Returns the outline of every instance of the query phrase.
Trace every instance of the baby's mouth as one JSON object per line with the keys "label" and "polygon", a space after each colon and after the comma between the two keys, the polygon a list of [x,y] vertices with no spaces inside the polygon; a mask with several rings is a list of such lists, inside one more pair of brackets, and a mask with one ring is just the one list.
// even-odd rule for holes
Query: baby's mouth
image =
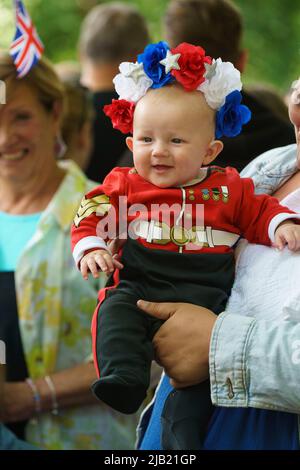
{"label": "baby's mouth", "polygon": [[165,165],[153,165],[153,168],[158,171],[165,171],[172,168],[171,166]]}

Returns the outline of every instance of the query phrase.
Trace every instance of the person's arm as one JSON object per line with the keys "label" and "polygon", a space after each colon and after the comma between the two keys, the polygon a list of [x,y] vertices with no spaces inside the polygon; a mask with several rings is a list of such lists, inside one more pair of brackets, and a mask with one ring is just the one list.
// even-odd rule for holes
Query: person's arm
{"label": "person's arm", "polygon": [[[58,410],[68,407],[93,404],[98,403],[91,390],[91,385],[97,378],[93,363],[84,363],[71,368],[50,374],[51,379],[55,390],[55,394],[58,406]],[[32,418],[36,416],[35,402],[33,396],[33,392],[27,382],[9,382],[4,384],[3,397],[3,405],[1,411],[1,421],[8,422],[20,421]],[[33,381],[40,396],[41,413],[53,411],[53,393],[44,378],[39,378]]]}
{"label": "person's arm", "polygon": [[178,388],[196,384],[206,379],[210,374],[212,402],[219,406],[266,408],[289,411],[295,413],[300,413],[300,324],[287,321],[270,322],[224,312],[218,317],[206,308],[184,303],[154,303],[139,301],[138,306],[147,313],[166,321],[157,332],[153,340],[156,355],[159,362],[173,380],[173,385]]}
{"label": "person's arm", "polygon": [[83,257],[90,252],[98,250],[108,250],[102,232],[100,222],[107,214],[111,208],[111,200],[103,191],[102,186],[100,185],[85,196],[82,200],[79,208],[73,222],[71,229],[71,241],[73,258],[78,269],[80,270],[80,263]]}
{"label": "person's arm", "polygon": [[296,251],[298,248],[299,227],[297,225],[300,215],[291,210],[287,207],[281,205],[276,198],[270,196],[265,194],[255,194],[253,181],[249,178],[243,178],[233,173],[232,180],[236,182],[236,190],[239,196],[238,197],[237,207],[234,212],[233,219],[233,224],[240,229],[242,234],[249,242],[267,245],[275,244],[281,250],[287,243],[290,250]]}
{"label": "person's arm", "polygon": [[73,258],[78,269],[80,270],[80,263],[83,257],[93,250],[110,250],[107,246],[107,242],[113,239],[118,235],[119,221],[119,197],[126,194],[126,171],[116,168],[108,174],[103,184],[99,185],[87,194],[82,200],[79,208],[73,222],[71,229],[71,241]]}
{"label": "person's arm", "polygon": [[209,367],[208,362],[210,338],[213,326],[217,318],[215,314],[208,309],[194,305],[185,303],[154,303],[139,300],[137,306],[147,313],[162,320],[166,320],[155,335],[153,339],[153,345],[157,362],[163,367],[172,380],[173,385],[178,388],[194,385],[208,378],[209,374]]}

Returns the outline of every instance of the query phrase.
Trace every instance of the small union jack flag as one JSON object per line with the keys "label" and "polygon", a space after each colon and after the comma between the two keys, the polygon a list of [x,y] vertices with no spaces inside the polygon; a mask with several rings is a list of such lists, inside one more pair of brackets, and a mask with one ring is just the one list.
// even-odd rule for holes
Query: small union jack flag
{"label": "small union jack flag", "polygon": [[12,57],[18,73],[18,78],[24,77],[37,62],[40,58],[44,49],[44,47],[40,39],[29,15],[22,1],[20,0],[15,0],[16,14],[16,32],[12,43],[10,47],[10,54]]}

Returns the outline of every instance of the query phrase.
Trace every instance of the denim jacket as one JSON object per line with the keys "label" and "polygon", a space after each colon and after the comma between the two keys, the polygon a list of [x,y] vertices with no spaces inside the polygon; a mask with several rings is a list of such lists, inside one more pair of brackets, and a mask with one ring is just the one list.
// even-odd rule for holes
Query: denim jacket
{"label": "denim jacket", "polygon": [[[212,335],[210,349],[210,373],[212,401],[214,405],[230,407],[250,407],[279,410],[300,414],[300,395],[299,391],[300,375],[300,324],[292,321],[271,322],[234,314],[229,311],[225,311],[217,319]],[[257,193],[272,193],[297,171],[296,160],[296,144],[274,149],[263,154],[247,166],[241,174],[245,177],[252,177],[255,183]]]}
{"label": "denim jacket", "polygon": [[[236,407],[250,407],[279,410],[300,414],[300,395],[299,391],[300,377],[300,324],[288,321],[281,322],[279,329],[277,323],[263,320],[258,320],[249,316],[242,316],[225,311],[217,319],[212,334],[209,359],[212,403],[217,406]],[[251,177],[254,181],[257,193],[264,193],[271,194],[277,189],[297,171],[296,158],[297,146],[294,144],[284,147],[273,149],[264,153],[248,165],[242,172],[242,177]],[[143,413],[138,430],[138,441],[140,441],[146,428],[153,402]]]}

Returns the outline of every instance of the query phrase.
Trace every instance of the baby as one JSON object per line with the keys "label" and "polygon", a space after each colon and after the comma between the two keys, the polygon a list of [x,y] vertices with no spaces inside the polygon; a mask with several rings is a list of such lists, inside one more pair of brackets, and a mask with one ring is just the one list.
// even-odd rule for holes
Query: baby
{"label": "baby", "polygon": [[[234,279],[234,260],[233,247],[242,234],[252,243],[273,244],[281,250],[286,243],[292,251],[300,248],[300,227],[290,220],[300,218],[269,195],[254,195],[254,186],[251,179],[242,179],[235,169],[209,166],[222,151],[223,144],[219,139],[222,135],[235,136],[250,118],[250,110],[241,104],[241,86],[239,73],[231,63],[214,60],[207,56],[202,48],[183,43],[171,51],[165,42],[147,46],[137,63],[120,64],[120,73],[114,80],[120,98],[104,109],[115,127],[127,133],[133,129],[133,136],[126,139],[127,145],[133,153],[134,168],[116,168],[108,175],[103,183],[85,196],[72,226],[72,243],[75,262],[86,280],[90,271],[95,278],[99,270],[114,273],[107,287],[99,293],[99,304],[93,318],[93,340],[95,364],[100,378],[93,386],[94,393],[107,404],[124,413],[134,413],[144,400],[149,383],[150,365],[154,355],[151,341],[161,322],[144,314],[135,304],[140,297],[150,301],[176,301],[194,303],[204,306],[219,314],[224,310]],[[166,449],[200,449],[211,412],[209,383],[205,382],[196,387],[177,390],[168,397],[163,414],[163,444]],[[128,236],[122,252],[121,262],[112,256],[105,242],[118,236],[124,237],[124,231]]]}

